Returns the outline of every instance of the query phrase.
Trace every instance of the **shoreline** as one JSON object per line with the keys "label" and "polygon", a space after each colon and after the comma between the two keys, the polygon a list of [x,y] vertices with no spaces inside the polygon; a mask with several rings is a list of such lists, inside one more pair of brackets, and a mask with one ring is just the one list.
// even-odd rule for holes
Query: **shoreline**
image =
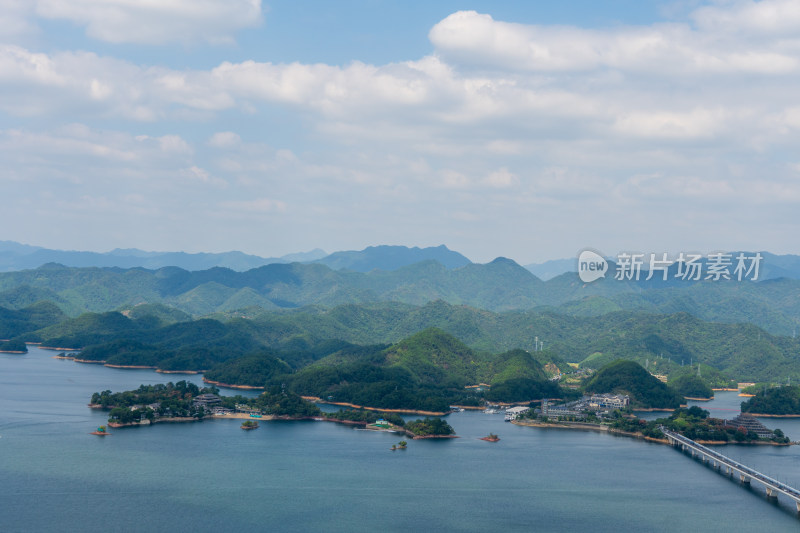
{"label": "shoreline", "polygon": [[[430,435],[418,436],[401,427],[384,428],[372,427],[368,422],[336,419],[323,417],[294,417],[274,415],[262,415],[258,417],[252,417],[247,413],[233,413],[221,415],[207,415],[202,418],[190,417],[164,417],[144,422],[135,422],[123,424],[111,421],[107,422],[108,426],[115,429],[129,427],[147,426],[162,423],[178,423],[201,422],[207,420],[252,420],[257,422],[268,421],[309,421],[328,422],[354,426],[363,426],[364,430],[394,433],[402,433],[413,440],[430,439],[449,439],[460,438],[456,435]],[[89,404],[89,408],[105,409],[98,404]]]}
{"label": "shoreline", "polygon": [[744,413],[741,414],[746,414],[754,417],[775,418],[800,418],[800,414],[770,414],[748,413],[750,412]]}
{"label": "shoreline", "polygon": [[[268,421],[307,421],[328,422],[353,426],[363,426],[364,430],[393,433],[402,433],[413,440],[428,439],[446,439],[461,438],[457,435],[428,435],[418,436],[402,427],[393,426],[389,428],[380,428],[364,421],[358,421],[346,420],[323,417],[298,417],[275,415],[262,415],[258,417],[253,417],[248,413],[232,413],[228,414],[213,414],[207,415],[202,418],[192,417],[165,417],[157,418],[152,421],[126,423],[122,424],[108,420],[107,425],[112,428],[119,428],[147,426],[160,423],[177,423],[200,422],[207,420],[252,420],[257,422]],[[88,404],[88,408],[110,410],[112,407],[104,407],[99,404]]]}
{"label": "shoreline", "polygon": [[19,355],[23,355],[28,353],[27,351],[13,350],[0,350],[0,353],[12,354]]}
{"label": "shoreline", "polygon": [[[39,343],[38,348],[46,350],[61,351],[80,351],[83,349],[81,348],[75,348],[55,347],[43,346]],[[28,344],[38,344],[36,343],[25,343]]]}
{"label": "shoreline", "polygon": [[412,440],[435,439],[450,439],[461,438],[456,435],[432,435],[416,436],[411,431],[405,430],[406,435],[410,437]]}
{"label": "shoreline", "polygon": [[451,413],[451,411],[445,412],[440,412],[405,409],[391,409],[362,406],[346,402],[340,402],[326,401],[314,396],[301,396],[304,400],[331,405],[334,405],[374,411],[390,413],[397,413],[416,414],[430,416],[444,416]]}
{"label": "shoreline", "polygon": [[[544,428],[573,429],[592,431],[606,432],[610,434],[628,437],[655,443],[665,444],[669,444],[668,439],[659,439],[645,436],[639,432],[629,432],[597,424],[573,422],[563,424],[541,423],[543,422],[511,420],[511,424],[522,426]],[[695,440],[698,444],[715,446],[726,445],[760,445],[783,446],[791,446],[793,442],[785,443],[779,443],[768,441],[738,442],[734,441],[721,441]]]}
{"label": "shoreline", "polygon": [[220,382],[207,379],[205,377],[201,380],[205,383],[213,385],[220,387],[236,389],[247,390],[265,390],[265,387],[254,386],[244,385],[238,385],[228,384]]}
{"label": "shoreline", "polygon": [[205,372],[205,370],[196,371],[192,370],[163,370],[157,367],[155,370],[156,373],[171,374],[201,374]]}
{"label": "shoreline", "polygon": [[202,418],[190,417],[166,417],[158,418],[150,422],[143,423],[141,422],[134,422],[125,424],[121,424],[116,422],[108,422],[108,426],[113,428],[136,427],[152,425],[160,423],[177,423],[200,422],[205,420],[226,419],[244,419],[257,421],[274,420],[278,418],[274,415],[263,415],[259,418],[251,417],[245,413],[236,413],[229,415],[208,415]]}
{"label": "shoreline", "polygon": [[702,401],[704,402],[711,401],[715,398],[711,397],[711,398],[689,397],[683,397],[687,400],[692,401]]}

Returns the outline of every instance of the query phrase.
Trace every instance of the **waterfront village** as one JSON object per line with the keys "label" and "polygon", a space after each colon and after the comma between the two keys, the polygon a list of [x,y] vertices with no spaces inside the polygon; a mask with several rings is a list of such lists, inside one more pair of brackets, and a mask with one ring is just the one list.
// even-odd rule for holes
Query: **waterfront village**
{"label": "waterfront village", "polygon": [[584,395],[580,399],[556,405],[547,399],[542,399],[540,407],[534,408],[519,406],[506,409],[506,420],[522,425],[529,425],[541,427],[569,427],[581,429],[597,429],[626,434],[636,434],[654,440],[663,440],[661,428],[665,427],[697,440],[721,445],[727,442],[750,443],[763,442],[773,444],[791,444],[780,429],[771,430],[750,414],[742,412],[732,419],[718,419],[709,417],[709,413],[697,407],[675,409],[667,418],[650,421],[637,418],[631,411],[630,397],[626,395],[605,393]]}

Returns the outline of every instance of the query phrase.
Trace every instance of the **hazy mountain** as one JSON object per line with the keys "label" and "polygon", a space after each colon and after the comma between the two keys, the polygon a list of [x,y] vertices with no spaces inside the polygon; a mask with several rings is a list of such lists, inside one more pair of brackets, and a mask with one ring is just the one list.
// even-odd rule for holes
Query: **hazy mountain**
{"label": "hazy mountain", "polygon": [[281,257],[282,262],[312,262],[330,255],[320,248],[316,248],[308,252],[303,252],[288,254]]}
{"label": "hazy mountain", "polygon": [[0,273],[0,299],[13,307],[31,303],[39,298],[54,300],[66,312],[73,315],[81,311],[108,311],[145,303],[163,303],[194,315],[203,315],[252,306],[290,308],[312,305],[333,306],[349,303],[392,301],[421,304],[438,299],[496,310],[529,308],[542,304],[536,298],[544,283],[512,260],[499,258],[485,265],[471,263],[459,268],[449,269],[432,259],[390,271],[376,270],[366,273],[333,269],[318,263],[270,264],[243,272],[219,267],[192,272],[174,266],[156,270],[105,268],[76,268],[50,263],[37,269]]}
{"label": "hazy mountain", "polygon": [[800,318],[800,280],[783,278],[763,281],[687,282],[678,280],[618,281],[611,276],[584,284],[575,273],[565,273],[544,283],[526,269],[508,259],[499,258],[489,264],[471,264],[450,270],[433,259],[391,270],[375,270],[365,273],[343,270],[337,271],[318,263],[272,264],[242,272],[220,267],[198,271],[169,267],[156,270],[105,268],[72,268],[50,263],[34,270],[0,273],[0,305],[17,310],[42,300],[52,301],[71,317],[85,311],[100,312],[127,308],[144,303],[168,305],[195,316],[219,313],[231,317],[239,310],[248,309],[242,314],[253,316],[270,309],[292,309],[312,305],[327,307],[388,301],[420,305],[436,300],[494,311],[545,309],[572,316],[599,316],[622,310],[634,310],[660,314],[686,312],[704,320],[729,323],[744,322],[755,324],[774,334],[792,335]]}
{"label": "hazy mountain", "polygon": [[5,272],[35,268],[48,263],[56,263],[71,267],[105,267],[158,269],[172,266],[191,271],[197,271],[220,267],[242,272],[270,264],[299,262],[304,263],[318,262],[335,270],[350,270],[360,272],[368,272],[375,269],[389,271],[426,260],[434,260],[449,268],[456,268],[470,264],[470,260],[445,246],[423,248],[399,246],[373,246],[360,251],[350,251],[336,252],[330,255],[318,248],[308,252],[293,253],[280,257],[261,257],[236,251],[219,253],[151,252],[133,248],[113,250],[105,253],[78,251],[55,250],[21,244],[11,241],[0,241],[0,272]]}
{"label": "hazy mountain", "polygon": [[576,268],[577,262],[577,258],[570,258],[568,259],[563,259],[549,260],[542,263],[537,263],[525,265],[526,268],[543,281],[547,281],[560,275],[569,272],[577,272]]}
{"label": "hazy mountain", "polygon": [[[767,252],[761,251],[762,260],[760,265],[759,280],[776,279],[783,278],[800,279],[800,255],[778,255]],[[564,274],[577,272],[577,258],[572,258],[546,261],[527,265],[524,267],[529,270],[542,280],[547,281]],[[613,262],[618,258],[613,257],[609,259],[609,270],[607,276],[613,279],[616,266]],[[732,259],[731,274],[736,265],[736,258],[741,251],[730,252]],[[674,277],[677,271],[677,263],[669,269],[670,276]],[[642,270],[643,278],[646,277],[648,265],[645,263]],[[700,262],[706,270],[708,263],[705,256]],[[756,252],[744,252],[746,256],[751,257]],[[644,259],[649,261],[649,256]]]}
{"label": "hazy mountain", "polygon": [[188,270],[203,270],[215,267],[223,267],[239,271],[243,271],[273,263],[286,263],[294,261],[311,261],[327,255],[321,250],[317,249],[310,252],[292,254],[276,258],[266,258],[235,251],[221,253],[150,252],[136,249],[116,249],[105,253],[78,251],[55,250],[21,244],[10,241],[0,241],[0,271],[12,271],[36,268],[47,263],[56,263],[72,267],[111,267],[128,268],[141,267],[151,269],[174,266]]}
{"label": "hazy mountain", "polygon": [[449,250],[445,245],[423,248],[413,247],[381,245],[368,247],[360,251],[343,251],[333,253],[314,262],[326,265],[335,270],[350,270],[360,272],[368,272],[376,269],[390,271],[409,265],[428,260],[434,260],[449,269],[461,267],[472,263],[469,259],[457,252]]}

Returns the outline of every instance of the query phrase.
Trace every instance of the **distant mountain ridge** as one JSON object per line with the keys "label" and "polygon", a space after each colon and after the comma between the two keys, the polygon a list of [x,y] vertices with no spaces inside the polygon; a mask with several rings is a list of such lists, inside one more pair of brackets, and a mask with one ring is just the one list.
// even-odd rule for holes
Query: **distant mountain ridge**
{"label": "distant mountain ridge", "polygon": [[[781,278],[800,279],[800,256],[789,254],[779,255],[764,251],[760,251],[762,258],[759,274],[759,280],[777,279]],[[577,258],[569,258],[567,259],[559,259],[525,265],[525,268],[544,281],[548,281],[564,274],[577,272]],[[752,256],[755,252],[732,251],[727,253],[731,255],[733,264],[731,270],[735,267],[736,262],[735,258],[742,252],[747,256]],[[614,263],[615,257],[605,257],[609,262],[609,269],[607,276],[614,277]],[[649,255],[647,255],[641,272],[647,273]],[[700,262],[705,266],[707,262],[707,256],[703,256]],[[674,277],[676,267],[674,264],[670,271]]]}
{"label": "distant mountain ridge", "polygon": [[390,271],[375,270],[365,273],[348,270],[333,270],[320,263],[270,264],[243,272],[217,267],[196,272],[168,266],[157,270],[106,268],[72,268],[50,263],[33,270],[0,273],[0,306],[18,310],[43,300],[54,302],[66,315],[75,316],[85,311],[102,312],[148,303],[167,305],[194,316],[205,316],[217,313],[255,315],[268,311],[313,306],[332,307],[340,305],[391,302],[420,305],[436,300],[493,311],[550,309],[561,314],[590,317],[623,310],[644,311],[656,314],[686,312],[704,320],[727,323],[748,322],[759,326],[774,334],[793,335],[800,326],[800,280],[784,278],[757,282],[747,281],[619,281],[609,277],[586,284],[574,273],[568,273],[544,282],[510,259],[500,258],[486,264],[471,263],[451,270],[434,260],[424,261]]}
{"label": "distant mountain ridge", "polygon": [[295,308],[310,305],[332,306],[350,303],[397,301],[418,305],[437,299],[499,310],[537,306],[536,294],[543,282],[509,259],[498,259],[488,264],[470,264],[454,269],[448,269],[436,261],[428,260],[391,271],[375,270],[365,273],[346,270],[335,270],[318,263],[270,264],[243,272],[217,267],[200,271],[188,271],[173,266],[156,270],[105,268],[73,268],[51,263],[37,269],[0,273],[0,301],[13,308],[20,308],[43,299],[53,300],[71,315],[86,311],[100,312],[143,303],[162,303],[197,316],[252,307],[264,309]]}
{"label": "distant mountain ridge", "polygon": [[462,267],[472,263],[469,259],[457,252],[450,250],[444,245],[426,248],[382,245],[379,246],[371,246],[361,251],[345,251],[332,253],[326,257],[313,261],[327,266],[335,270],[345,269],[360,272],[368,272],[372,270],[393,270],[426,260],[435,260],[446,268],[451,269]]}
{"label": "distant mountain ridge", "polygon": [[157,269],[167,267],[178,267],[192,272],[220,267],[242,272],[275,263],[321,263],[335,270],[350,270],[358,272],[368,272],[376,269],[390,271],[423,261],[434,260],[451,269],[467,265],[472,262],[460,253],[450,250],[444,245],[425,248],[387,245],[371,246],[359,251],[342,251],[329,254],[318,248],[308,252],[293,253],[278,257],[262,257],[235,251],[219,253],[152,252],[135,249],[116,249],[104,253],[96,252],[56,250],[22,244],[11,241],[0,241],[0,272],[6,272],[36,268],[49,263],[55,263],[70,267],[104,267]]}
{"label": "distant mountain ridge", "polygon": [[105,253],[82,251],[55,250],[21,244],[11,241],[0,241],[0,272],[6,272],[37,268],[48,263],[56,263],[71,267],[95,267],[142,268],[155,269],[172,266],[190,270],[204,270],[216,267],[223,267],[238,271],[242,271],[273,263],[286,263],[296,261],[312,261],[328,255],[322,250],[318,249],[307,252],[275,258],[265,258],[236,251],[220,253],[150,252],[137,249],[116,249]]}

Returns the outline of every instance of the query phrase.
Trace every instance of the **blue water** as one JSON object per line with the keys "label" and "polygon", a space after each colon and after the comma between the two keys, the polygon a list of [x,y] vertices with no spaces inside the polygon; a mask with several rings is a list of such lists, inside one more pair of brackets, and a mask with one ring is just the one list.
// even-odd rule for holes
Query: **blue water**
{"label": "blue water", "polygon": [[[401,437],[324,422],[264,422],[257,431],[243,432],[235,419],[114,430],[112,437],[100,438],[87,434],[105,421],[106,413],[85,407],[93,391],[132,389],[140,384],[189,379],[200,384],[200,376],[161,375],[151,371],[122,370],[52,359],[53,353],[33,348],[26,356],[0,354],[0,531],[379,531],[745,531],[797,531],[800,520],[789,501],[768,502],[759,488],[746,489],[669,447],[604,434],[519,427],[503,422],[502,416],[468,412],[448,416],[460,439],[410,441],[407,451],[389,451]],[[781,479],[800,481],[800,447],[726,447],[720,450]],[[702,407],[735,409],[741,399],[732,392]],[[800,422],[767,420],[769,427],[781,426],[791,438],[800,440]],[[492,444],[478,439],[492,431],[503,440]]]}

